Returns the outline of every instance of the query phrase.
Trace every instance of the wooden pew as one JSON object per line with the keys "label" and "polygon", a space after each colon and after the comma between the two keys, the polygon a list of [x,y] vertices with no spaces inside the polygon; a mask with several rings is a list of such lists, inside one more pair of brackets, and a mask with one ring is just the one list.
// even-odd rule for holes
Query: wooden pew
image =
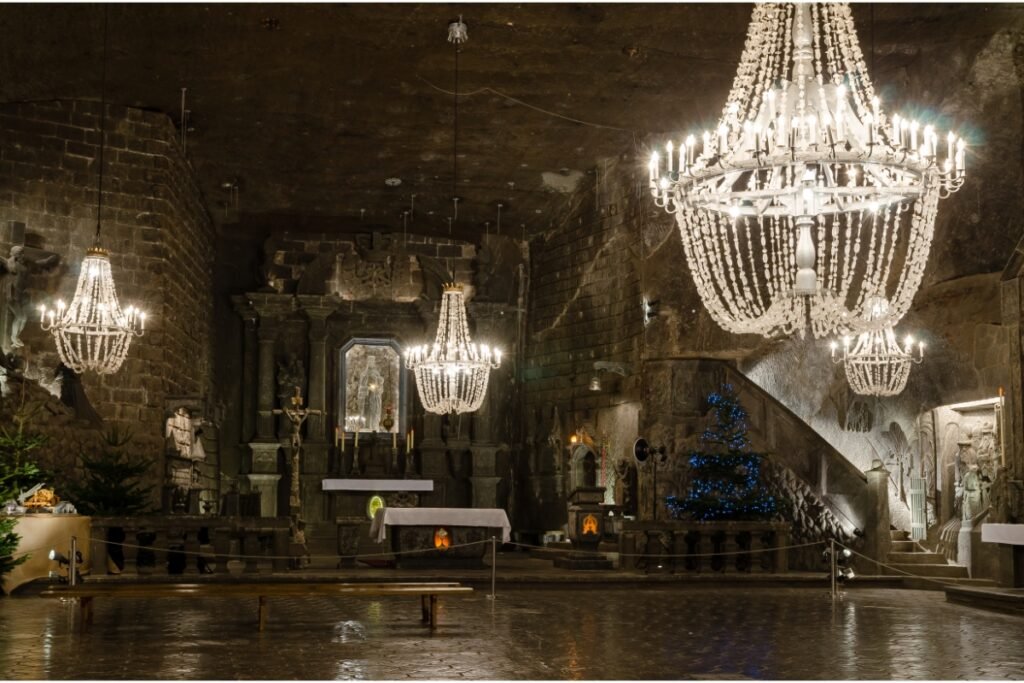
{"label": "wooden pew", "polygon": [[276,583],[272,582],[222,583],[196,583],[132,584],[84,584],[49,588],[39,594],[43,598],[76,598],[80,605],[80,628],[84,630],[93,620],[93,601],[98,598],[142,598],[237,597],[256,597],[258,602],[258,630],[265,630],[268,617],[268,597],[299,597],[320,596],[331,597],[406,595],[420,595],[422,621],[433,629],[437,626],[437,608],[439,595],[468,594],[474,589],[452,582],[320,583]]}

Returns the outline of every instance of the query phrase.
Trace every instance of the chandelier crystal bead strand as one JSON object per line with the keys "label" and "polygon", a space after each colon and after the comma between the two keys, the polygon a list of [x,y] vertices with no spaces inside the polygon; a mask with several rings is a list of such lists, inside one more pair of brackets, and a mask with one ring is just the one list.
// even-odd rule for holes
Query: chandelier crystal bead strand
{"label": "chandelier crystal bead strand", "polygon": [[421,345],[406,350],[406,366],[414,372],[417,388],[422,404],[427,411],[436,414],[472,412],[478,410],[485,398],[490,371],[500,366],[502,352],[485,344],[478,345],[472,342],[469,333],[462,285],[448,284],[444,288],[436,337],[433,346]]}
{"label": "chandelier crystal bead strand", "polygon": [[814,337],[861,332],[870,318],[869,303],[875,296],[887,298],[889,322],[895,324],[906,313],[921,281],[930,249],[938,201],[959,189],[965,178],[965,141],[952,132],[942,138],[933,126],[884,111],[871,83],[847,3],[756,4],[735,81],[716,128],[697,136],[689,135],[677,146],[667,143],[664,156],[653,154],[649,168],[650,189],[656,204],[676,216],[687,261],[699,293],[712,318],[726,331],[771,337],[804,332],[809,326]]}
{"label": "chandelier crystal bead strand", "polygon": [[856,394],[883,397],[899,395],[906,386],[912,364],[919,364],[923,361],[924,343],[919,341],[916,346],[912,337],[908,335],[902,347],[897,340],[892,325],[885,322],[889,314],[887,300],[874,298],[870,307],[869,324],[881,323],[881,327],[861,333],[854,344],[849,336],[844,336],[842,354],[837,354],[838,344],[831,342],[832,357],[834,362],[843,364],[847,380]]}

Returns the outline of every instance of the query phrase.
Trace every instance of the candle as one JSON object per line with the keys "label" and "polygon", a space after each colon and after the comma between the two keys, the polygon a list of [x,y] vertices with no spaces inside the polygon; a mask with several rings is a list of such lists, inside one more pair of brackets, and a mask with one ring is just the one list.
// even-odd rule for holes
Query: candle
{"label": "candle", "polygon": [[649,180],[653,183],[656,179],[656,157],[652,155],[652,157],[649,163]]}
{"label": "candle", "polygon": [[359,441],[359,431],[357,430],[355,431],[354,442],[354,449],[358,449]]}
{"label": "candle", "polygon": [[955,136],[953,132],[949,132],[947,139],[948,146],[947,147],[947,160],[953,160],[953,155]]}
{"label": "candle", "polygon": [[957,142],[957,148],[955,165],[956,171],[958,174],[963,172],[965,165],[964,161],[965,157],[965,143],[963,139],[959,139]]}
{"label": "candle", "polygon": [[414,435],[415,437],[414,429],[410,429],[410,450],[414,448]]}
{"label": "candle", "polygon": [[681,143],[679,150],[679,164],[678,166],[680,173],[685,173],[687,166],[687,161],[688,145],[686,141]]}
{"label": "candle", "polygon": [[687,165],[690,166],[694,163],[695,146],[695,140],[693,135],[689,135],[686,140],[687,152]]}
{"label": "candle", "polygon": [[669,141],[666,146],[667,155],[668,173],[671,174],[674,169],[673,143]]}
{"label": "candle", "polygon": [[910,145],[911,149],[917,149],[918,125],[918,123],[915,119],[910,125]]}
{"label": "candle", "polygon": [[393,450],[397,450],[397,430],[396,432],[392,432],[392,448]]}

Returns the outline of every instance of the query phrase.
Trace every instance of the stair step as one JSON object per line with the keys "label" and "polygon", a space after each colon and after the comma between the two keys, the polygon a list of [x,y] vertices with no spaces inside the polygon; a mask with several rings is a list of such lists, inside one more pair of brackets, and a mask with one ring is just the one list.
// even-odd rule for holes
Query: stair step
{"label": "stair step", "polygon": [[916,541],[910,540],[893,540],[891,543],[891,552],[901,552],[905,553],[914,552],[923,552],[924,548]]}
{"label": "stair step", "polygon": [[904,552],[890,552],[887,557],[888,564],[946,564],[946,557],[940,554],[921,550],[922,551]]}
{"label": "stair step", "polygon": [[[891,563],[893,568],[916,576],[950,578],[968,578],[967,568],[958,565],[942,564],[911,564]],[[893,574],[900,575],[900,572],[893,571]]]}
{"label": "stair step", "polygon": [[905,530],[892,529],[894,530],[890,530],[890,536],[893,541],[897,541],[910,540],[909,532]]}

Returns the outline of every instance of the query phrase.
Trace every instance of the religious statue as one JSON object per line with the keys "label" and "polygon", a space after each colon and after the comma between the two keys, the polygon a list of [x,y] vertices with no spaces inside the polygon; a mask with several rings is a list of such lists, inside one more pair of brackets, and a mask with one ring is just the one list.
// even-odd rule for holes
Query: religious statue
{"label": "religious statue", "polygon": [[170,439],[173,447],[177,453],[178,457],[194,461],[205,460],[206,456],[200,437],[202,431],[200,427],[204,421],[200,418],[193,418],[187,407],[179,406],[171,416],[167,418],[165,425],[165,438]]}
{"label": "religious statue", "polygon": [[615,472],[620,484],[615,488],[616,498],[616,503],[621,506],[623,515],[636,516],[637,512],[637,474],[635,466],[625,459],[621,459],[616,462]]}
{"label": "religious statue", "polygon": [[983,502],[983,493],[981,483],[981,477],[978,465],[972,463],[967,469],[962,480],[962,520],[971,520],[982,510]]}
{"label": "religious statue", "polygon": [[22,245],[16,245],[11,248],[9,257],[0,259],[0,274],[3,278],[2,303],[7,323],[6,328],[0,331],[0,347],[6,352],[23,346],[20,335],[26,324],[29,299],[27,288],[28,275],[33,272],[51,269],[56,266],[60,258],[57,254],[49,254],[40,258],[30,258]]}
{"label": "religious statue", "polygon": [[367,430],[373,432],[380,431],[383,388],[383,377],[377,366],[376,358],[369,354],[366,359],[366,365],[358,381],[356,395],[358,403],[359,416],[365,420],[360,424]]}

